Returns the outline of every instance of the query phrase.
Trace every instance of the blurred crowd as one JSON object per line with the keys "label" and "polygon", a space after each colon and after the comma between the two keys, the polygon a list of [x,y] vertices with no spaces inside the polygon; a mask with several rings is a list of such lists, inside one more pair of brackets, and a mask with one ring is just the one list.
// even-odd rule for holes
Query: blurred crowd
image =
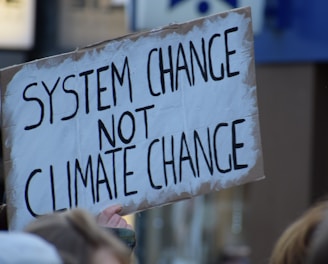
{"label": "blurred crowd", "polygon": [[131,225],[119,214],[122,209],[120,205],[111,206],[104,210],[96,217],[81,209],[74,209],[67,211],[45,215],[28,224],[24,231],[8,231],[6,205],[2,205],[0,211],[1,218],[0,245],[1,250],[0,259],[0,264],[47,264],[127,264],[134,263],[133,250],[135,246],[135,233]]}
{"label": "blurred crowd", "polygon": [[[4,203],[0,208],[0,250],[0,264],[14,264],[18,263],[31,264],[126,264],[138,263],[133,253],[136,243],[135,229],[119,214],[123,209],[121,205],[114,205],[107,208],[95,217],[84,210],[76,208],[63,212],[58,212],[42,216],[27,225],[23,231],[8,231],[8,222],[6,206]],[[281,235],[275,245],[268,261],[269,264],[328,264],[328,253],[326,249],[328,245],[328,200],[322,200],[312,206],[290,225]],[[228,256],[220,260],[220,264],[245,264],[245,259]]]}

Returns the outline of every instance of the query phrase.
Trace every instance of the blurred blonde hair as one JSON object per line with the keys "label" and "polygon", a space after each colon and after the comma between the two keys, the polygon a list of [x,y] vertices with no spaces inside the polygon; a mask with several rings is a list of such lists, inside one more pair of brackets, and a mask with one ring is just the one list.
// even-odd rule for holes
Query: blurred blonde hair
{"label": "blurred blonde hair", "polygon": [[81,209],[73,209],[65,212],[52,214],[43,216],[37,219],[26,227],[25,231],[35,234],[43,238],[52,244],[55,245],[65,264],[88,264],[93,263],[93,258],[97,250],[102,249],[108,250],[118,260],[120,264],[129,264],[131,252],[121,241],[112,234],[98,226],[94,218],[85,211]]}
{"label": "blurred blonde hair", "polygon": [[311,240],[314,232],[325,216],[328,208],[328,201],[321,201],[316,204],[310,208],[299,218],[288,227],[282,234],[279,238],[274,247],[270,260],[269,264],[300,264],[305,263]]}
{"label": "blurred blonde hair", "polygon": [[326,213],[325,217],[319,225],[313,235],[312,241],[310,246],[309,249],[306,263],[309,264],[324,264],[328,263],[328,249],[327,251],[328,243],[328,214]]}

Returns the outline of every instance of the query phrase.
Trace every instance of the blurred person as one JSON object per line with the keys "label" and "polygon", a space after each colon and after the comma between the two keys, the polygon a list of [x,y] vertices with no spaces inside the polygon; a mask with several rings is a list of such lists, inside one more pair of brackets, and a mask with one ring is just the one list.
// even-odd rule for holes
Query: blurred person
{"label": "blurred person", "polygon": [[[118,204],[118,205],[109,206],[99,214],[96,218],[97,223],[101,226],[107,229],[115,235],[121,240],[132,250],[133,250],[136,244],[136,240],[135,233],[132,226],[119,214],[122,210],[122,206]],[[0,230],[8,230],[8,222],[7,215],[6,204],[2,204],[0,207]]]}
{"label": "blurred person", "polygon": [[97,223],[95,219],[90,214],[83,210],[77,208],[68,211],[46,215],[40,217],[28,225],[25,229],[26,232],[38,235],[56,247],[65,264],[126,264],[131,263],[131,252],[128,247],[121,242],[118,238],[109,232],[105,232]]}
{"label": "blurred person", "polygon": [[315,231],[323,220],[325,216],[328,209],[328,202],[326,199],[315,204],[307,210],[297,219],[289,226],[286,229],[278,239],[274,247],[270,260],[269,264],[304,264],[306,259],[313,236]]}
{"label": "blurred person", "polygon": [[21,232],[14,232],[0,231],[0,249],[1,247],[0,262],[2,264],[63,264],[63,263],[55,247],[41,238],[35,235]]}
{"label": "blurred person", "polygon": [[313,235],[312,241],[310,246],[309,249],[306,264],[324,264],[328,263],[328,249],[327,251],[328,245],[328,212],[325,216],[324,220],[320,223]]}

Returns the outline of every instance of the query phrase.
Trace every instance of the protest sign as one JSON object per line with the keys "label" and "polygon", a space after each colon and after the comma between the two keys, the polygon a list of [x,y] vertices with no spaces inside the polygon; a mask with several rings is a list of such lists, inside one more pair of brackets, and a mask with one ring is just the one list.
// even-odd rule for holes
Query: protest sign
{"label": "protest sign", "polygon": [[250,8],[242,8],[181,24],[176,24],[153,31],[135,34],[91,46],[68,53],[4,69],[0,72],[2,96],[2,133],[6,191],[11,229],[21,229],[35,217],[51,212],[77,207],[84,208],[95,214],[112,204],[122,204],[126,214],[169,203],[263,178],[262,156],[258,115]]}

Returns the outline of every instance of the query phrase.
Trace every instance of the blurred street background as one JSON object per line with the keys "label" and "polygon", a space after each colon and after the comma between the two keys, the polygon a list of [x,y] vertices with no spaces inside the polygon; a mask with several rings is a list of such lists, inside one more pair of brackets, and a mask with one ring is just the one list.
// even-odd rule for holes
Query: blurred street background
{"label": "blurred street background", "polygon": [[[132,32],[148,30],[176,22],[181,22],[249,4],[252,8],[258,100],[265,175],[266,179],[229,189],[128,216],[137,233],[137,245],[135,252],[140,264],[194,264],[241,263],[258,264],[267,263],[274,243],[285,228],[313,203],[327,194],[328,188],[328,20],[326,13],[328,2],[324,0],[251,0],[237,1],[211,0],[205,1],[191,0],[51,0],[0,0],[0,68],[6,67],[74,50],[79,47],[123,36]],[[4,192],[3,171],[0,176],[0,198]]]}

